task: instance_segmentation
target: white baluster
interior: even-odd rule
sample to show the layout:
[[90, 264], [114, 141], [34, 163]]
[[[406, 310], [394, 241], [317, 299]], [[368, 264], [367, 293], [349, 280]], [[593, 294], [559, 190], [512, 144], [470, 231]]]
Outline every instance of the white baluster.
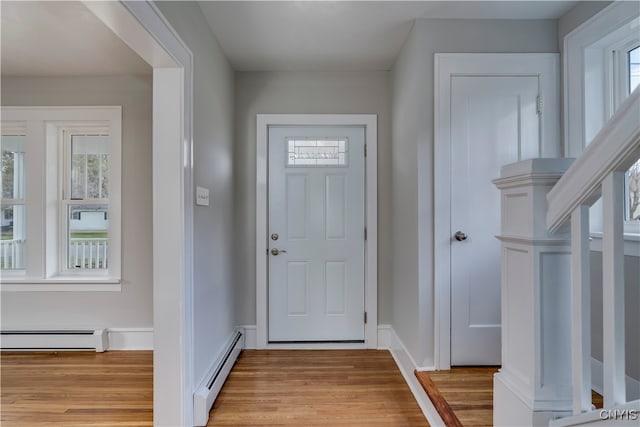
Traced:
[[591, 411], [592, 400], [591, 395], [591, 334], [590, 321], [591, 317], [590, 310], [590, 263], [589, 220], [589, 206], [581, 205], [574, 210], [571, 217], [572, 255], [572, 370], [573, 396], [573, 414], [578, 414]]
[[626, 402], [625, 367], [624, 280], [624, 236], [623, 232], [624, 206], [623, 192], [624, 184], [624, 172], [615, 171], [609, 174], [602, 182], [603, 214], [603, 330], [604, 402], [605, 407], [610, 408]]
[[105, 239], [103, 242], [103, 255], [102, 268], [108, 268], [107, 261], [107, 256], [108, 240]]

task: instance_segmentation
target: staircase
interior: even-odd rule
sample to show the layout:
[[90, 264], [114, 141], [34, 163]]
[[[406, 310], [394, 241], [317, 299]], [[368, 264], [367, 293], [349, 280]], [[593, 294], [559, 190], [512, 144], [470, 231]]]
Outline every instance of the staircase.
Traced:
[[[589, 425], [640, 425], [640, 397], [635, 390], [628, 392], [625, 364], [625, 343], [624, 198], [625, 171], [640, 157], [640, 89], [635, 89], [578, 159], [534, 159], [503, 167], [501, 178], [494, 181], [502, 195], [502, 229], [499, 238], [502, 242], [502, 345], [503, 367], [494, 379], [494, 425], [537, 425], [566, 426]], [[603, 384], [604, 410], [597, 409], [592, 405], [591, 302], [589, 207], [602, 198], [602, 276]], [[640, 314], [636, 326], [640, 329]]]

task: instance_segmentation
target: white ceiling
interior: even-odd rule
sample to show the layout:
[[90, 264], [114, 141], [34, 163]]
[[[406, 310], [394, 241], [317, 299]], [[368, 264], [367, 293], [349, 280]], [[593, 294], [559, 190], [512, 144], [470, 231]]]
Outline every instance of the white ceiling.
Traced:
[[[234, 68], [241, 71], [266, 70], [386, 70], [390, 69], [416, 18], [505, 19], [555, 19], [575, 5], [575, 1], [296, 1], [200, 1], [200, 6], [215, 35]], [[27, 76], [149, 74], [152, 69], [79, 2], [38, 1], [34, 2], [1, 0], [1, 70], [3, 76], [18, 75]]]
[[32, 2], [0, 0], [1, 13], [0, 34], [1, 71], [3, 76], [56, 76], [148, 74], [152, 71], [151, 67], [128, 47], [84, 6], [78, 2], [54, 2], [44, 1]]
[[578, 2], [572, 1], [449, 1], [200, 1], [200, 6], [212, 30], [234, 68], [241, 71], [286, 70], [386, 70], [390, 69], [416, 18], [499, 19], [554, 19], [561, 16]]

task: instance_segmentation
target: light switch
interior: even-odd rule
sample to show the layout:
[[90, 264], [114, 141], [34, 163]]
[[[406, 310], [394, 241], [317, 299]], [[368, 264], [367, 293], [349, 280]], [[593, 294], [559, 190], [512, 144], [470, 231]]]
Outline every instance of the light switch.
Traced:
[[202, 187], [197, 186], [196, 189], [196, 205], [205, 206], [209, 206], [209, 189]]

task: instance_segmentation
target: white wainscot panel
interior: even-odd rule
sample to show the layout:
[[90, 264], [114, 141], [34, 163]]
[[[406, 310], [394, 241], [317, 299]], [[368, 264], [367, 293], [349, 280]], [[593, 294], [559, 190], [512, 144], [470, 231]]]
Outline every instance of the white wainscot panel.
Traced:
[[540, 252], [540, 261], [541, 293], [540, 297], [541, 315], [541, 329], [542, 359], [540, 388], [543, 395], [548, 393], [555, 398], [559, 395], [571, 397], [571, 389], [566, 386], [560, 390], [558, 385], [568, 385], [572, 383], [570, 364], [563, 364], [558, 361], [565, 359], [567, 363], [571, 354], [571, 337], [570, 330], [571, 320], [570, 303], [571, 299], [570, 290], [571, 279], [570, 274], [571, 256], [569, 252], [554, 252]]
[[524, 231], [530, 232], [530, 227], [527, 221], [531, 216], [531, 211], [529, 194], [525, 192], [513, 192], [515, 193], [506, 192], [503, 196], [502, 234], [504, 235], [517, 236], [522, 235]]
[[503, 289], [506, 294], [502, 301], [507, 306], [502, 308], [509, 320], [502, 323], [506, 325], [506, 335], [504, 345], [508, 351], [505, 356], [508, 360], [503, 361], [503, 365], [508, 367], [509, 371], [517, 377], [523, 384], [528, 385], [532, 384], [531, 374], [534, 364], [534, 352], [533, 343], [528, 333], [523, 335], [522, 331], [531, 328], [533, 323], [532, 301], [533, 295], [531, 286], [522, 282], [533, 275], [530, 265], [530, 252], [525, 249], [505, 247], [505, 268], [506, 282]]

